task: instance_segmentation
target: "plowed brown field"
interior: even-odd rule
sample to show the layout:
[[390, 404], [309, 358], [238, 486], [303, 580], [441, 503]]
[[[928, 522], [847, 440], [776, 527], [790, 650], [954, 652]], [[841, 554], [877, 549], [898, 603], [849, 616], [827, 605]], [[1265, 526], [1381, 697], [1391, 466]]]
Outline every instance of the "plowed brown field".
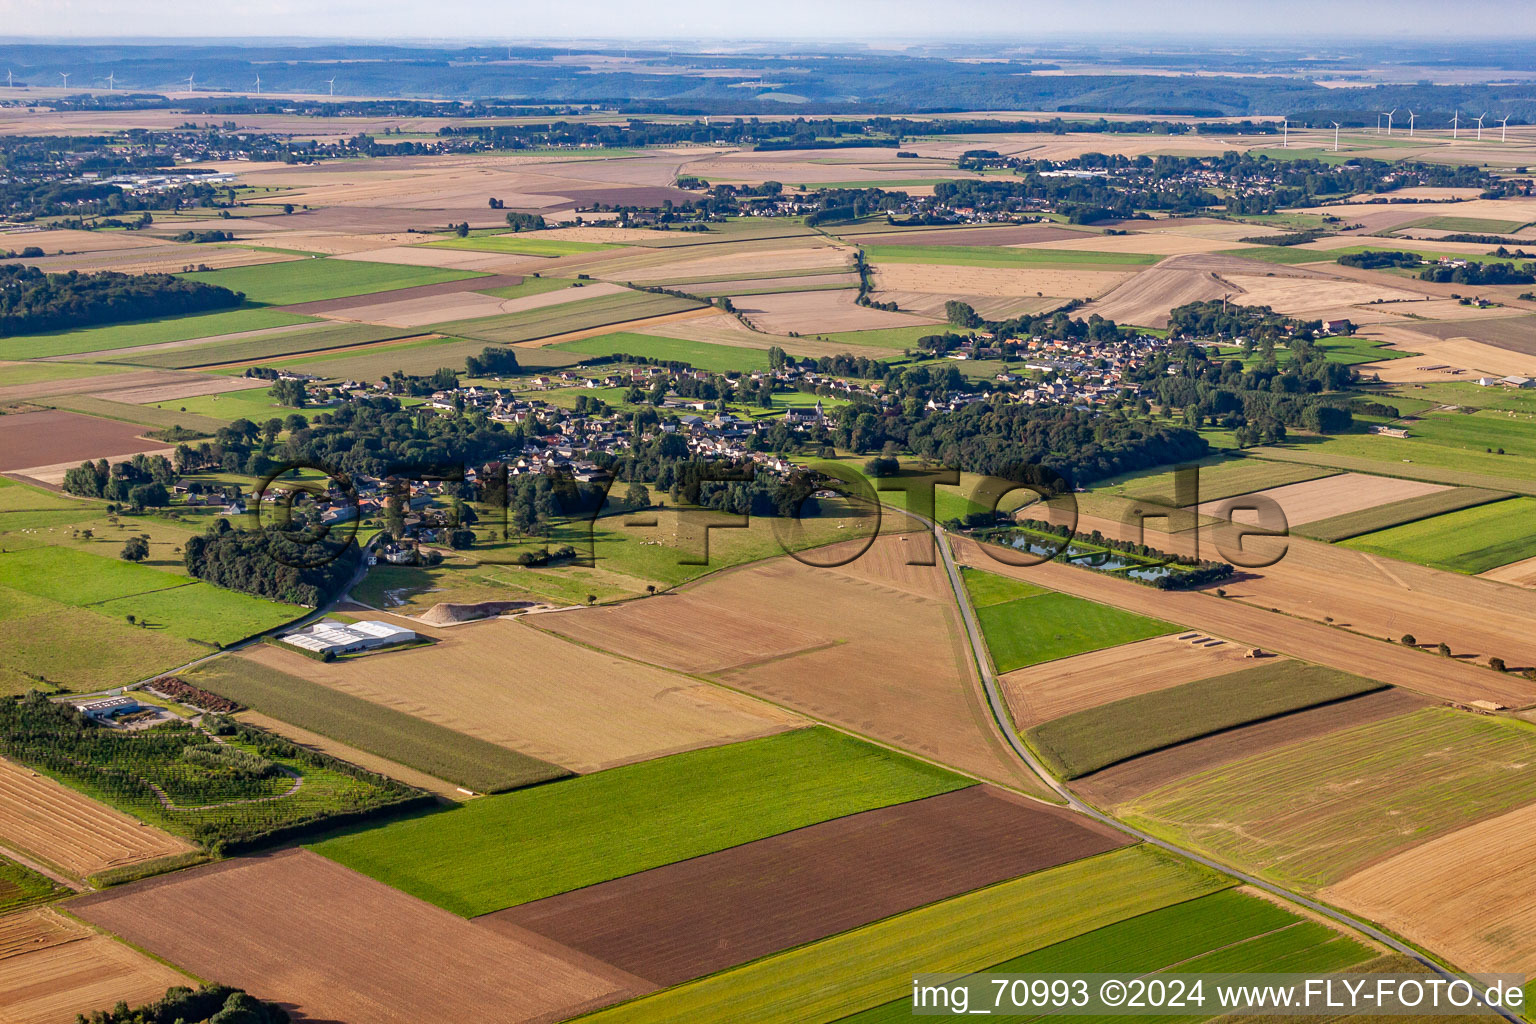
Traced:
[[496, 932], [508, 924], [537, 933], [664, 986], [672, 985], [1016, 876], [1123, 846], [1127, 836], [1083, 817], [984, 785], [853, 815], [578, 890], [479, 918], [476, 922]]
[[191, 845], [88, 798], [52, 780], [14, 763], [0, 758], [0, 843], [44, 860], [80, 878], [100, 871], [192, 851]]
[[378, 1024], [453, 1024], [485, 1018], [493, 1006], [497, 1022], [557, 1021], [646, 990], [646, 985], [543, 939], [496, 934], [304, 850], [290, 850], [266, 856], [231, 860], [86, 896], [69, 904], [74, 913], [192, 971], [293, 1007], [308, 1020]]
[[87, 459], [124, 455], [163, 446], [163, 442], [148, 441], [139, 436], [148, 428], [142, 426], [55, 410], [5, 415], [0, 421], [0, 472], [47, 465], [68, 460], [78, 463]]
[[0, 918], [0, 1019], [9, 1024], [72, 1024], [78, 1014], [109, 1009], [121, 1000], [135, 1006], [160, 997], [171, 985], [194, 985], [192, 979], [104, 935], [95, 932], [45, 907]]
[[[1355, 473], [1344, 473], [1328, 477], [1270, 488], [1255, 494], [1274, 500], [1285, 514], [1287, 522], [1294, 526], [1448, 489], [1445, 485]], [[1200, 513], [1218, 518], [1231, 518], [1233, 509], [1242, 507], [1245, 495], [1202, 503], [1197, 508]], [[1237, 513], [1240, 521], [1244, 514]]]

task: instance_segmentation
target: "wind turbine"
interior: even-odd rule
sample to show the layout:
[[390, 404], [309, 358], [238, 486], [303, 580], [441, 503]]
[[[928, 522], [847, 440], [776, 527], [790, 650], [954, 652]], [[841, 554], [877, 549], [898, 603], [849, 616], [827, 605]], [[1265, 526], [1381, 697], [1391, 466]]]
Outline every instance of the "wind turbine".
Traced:
[[1414, 121], [1416, 116], [1413, 111], [1409, 110], [1408, 112], [1409, 116], [1410, 137], [1414, 135]]
[[69, 76], [70, 78], [70, 73], [59, 72], [59, 73], [63, 81], [63, 87], [67, 89], [68, 81]]
[[1387, 129], [1387, 134], [1391, 136], [1393, 120], [1397, 108], [1393, 108], [1393, 110], [1385, 113]]
[[13, 73], [9, 68], [7, 71], [7, 88], [13, 88]]
[[1339, 132], [1340, 126], [1339, 122], [1334, 121], [1332, 123], [1335, 130], [1334, 151], [1337, 151], [1339, 147]]
[[333, 97], [334, 95], [334, 87], [335, 77], [328, 80], [329, 91], [329, 95]]
[[187, 88], [187, 92], [190, 93], [194, 90], [194, 84], [195, 74], [190, 74], [186, 80]]
[[1288, 119], [1282, 119], [1282, 148], [1288, 148]]
[[109, 72], [107, 79], [109, 91], [115, 90], [115, 72]]
[[259, 73], [258, 73], [255, 80], [255, 89], [256, 95], [260, 95], [261, 83], [261, 79]]
[[1507, 129], [1508, 115], [1501, 120], [1501, 143], [1507, 142]]
[[1378, 118], [1377, 133], [1381, 135], [1382, 127], [1382, 121], [1383, 113], [1378, 111]]
[[1477, 123], [1477, 135], [1476, 137], [1477, 141], [1481, 141], [1481, 132], [1483, 128], [1483, 122], [1486, 115], [1485, 111], [1484, 114], [1474, 119]]
[[1452, 122], [1453, 130], [1453, 140], [1457, 138], [1459, 129], [1459, 111], [1454, 113]]

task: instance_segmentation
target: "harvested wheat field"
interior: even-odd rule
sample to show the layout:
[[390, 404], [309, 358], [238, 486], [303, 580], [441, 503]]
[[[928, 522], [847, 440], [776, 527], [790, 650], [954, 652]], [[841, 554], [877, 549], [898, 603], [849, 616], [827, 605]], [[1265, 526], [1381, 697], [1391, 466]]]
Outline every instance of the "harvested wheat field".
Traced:
[[874, 282], [879, 290], [912, 291], [951, 295], [962, 294], [1003, 297], [1036, 295], [1092, 298], [1108, 293], [1136, 275], [1136, 270], [1033, 267], [987, 267], [929, 264], [889, 263], [876, 265]]
[[734, 302], [737, 310], [761, 331], [773, 334], [855, 331], [917, 326], [940, 322], [933, 318], [890, 312], [857, 305], [854, 291], [845, 289], [813, 292], [782, 292], [739, 297]]
[[[1221, 519], [1232, 519], [1234, 509], [1242, 509], [1246, 500], [1253, 497], [1267, 498], [1277, 503], [1289, 524], [1294, 526], [1450, 489], [1446, 486], [1420, 481], [1352, 473], [1343, 473], [1203, 503], [1196, 507], [1199, 513]], [[1236, 518], [1241, 522], [1246, 514], [1239, 511]]]
[[[740, 629], [744, 621], [798, 630], [834, 642], [711, 672], [723, 683], [980, 777], [1040, 790], [1040, 784], [1005, 747], [983, 699], [954, 599], [940, 567], [879, 567], [890, 557], [865, 555], [844, 569], [818, 568], [786, 556], [718, 573], [661, 599], [647, 599], [605, 609], [581, 610], [538, 616], [541, 624], [583, 642], [684, 671], [698, 668], [687, 648], [722, 629]], [[855, 540], [811, 552], [821, 563], [856, 555], [862, 543]], [[674, 640], [656, 634], [659, 612], [645, 607], [664, 601], [672, 607], [667, 617], [678, 631]], [[903, 544], [896, 536], [880, 538], [875, 544]]]
[[1172, 255], [1224, 251], [1247, 247], [1247, 243], [1154, 230], [1111, 236], [1097, 234], [1089, 236], [1027, 244], [1023, 248], [1050, 250], [1079, 250], [1156, 255]]
[[193, 851], [193, 846], [99, 803], [21, 765], [0, 758], [0, 844], [11, 846], [80, 878], [105, 870]]
[[974, 786], [946, 794], [852, 815], [558, 895], [475, 919], [493, 932], [509, 925], [539, 934], [666, 987], [1014, 877], [1123, 846], [1127, 836], [1081, 816], [987, 786]]
[[1231, 292], [1231, 288], [1210, 270], [1185, 270], [1160, 264], [1125, 281], [1081, 311], [1084, 316], [1096, 314], [1117, 322], [1157, 328], [1166, 327], [1170, 310], [1183, 304], [1220, 297]]
[[945, 319], [947, 302], [951, 300], [963, 301], [971, 305], [984, 319], [1000, 320], [1050, 311], [1068, 302], [1066, 297], [1033, 295], [1018, 297], [985, 296], [961, 293], [939, 293], [916, 291], [880, 290], [878, 300], [895, 302], [904, 311], [941, 320]]
[[1419, 301], [1425, 293], [1401, 287], [1359, 281], [1270, 277], [1253, 274], [1225, 274], [1225, 278], [1244, 292], [1233, 300], [1245, 305], [1268, 306], [1285, 315], [1301, 315], [1315, 311], [1328, 312], [1340, 307], [1382, 302]]
[[1536, 804], [1529, 804], [1500, 816], [1472, 825], [1373, 864], [1322, 891], [1323, 898], [1370, 919], [1443, 955], [1459, 968], [1470, 971], [1536, 973], [1536, 880], [1529, 868], [1536, 851]]
[[97, 893], [70, 902], [71, 912], [203, 977], [214, 978], [289, 1007], [308, 1020], [381, 1024], [456, 1024], [482, 1016], [494, 1006], [498, 1022], [556, 1021], [646, 990], [647, 986], [539, 937], [496, 934], [307, 851], [291, 849], [269, 855], [234, 859]]
[[1531, 557], [1491, 569], [1477, 575], [1483, 578], [1528, 588], [1536, 587], [1536, 557]]
[[504, 299], [474, 291], [463, 290], [450, 294], [359, 305], [326, 313], [327, 317], [401, 327], [416, 327], [524, 311], [626, 292], [622, 286], [599, 281], [580, 289], [568, 288], [512, 299]]
[[497, 618], [454, 627], [434, 645], [355, 662], [317, 663], [271, 646], [252, 649], [244, 657], [537, 758], [583, 773], [690, 749], [772, 734], [804, 723], [797, 716], [727, 690], [572, 644], [514, 619]]
[[829, 272], [844, 272], [851, 264], [852, 249], [817, 236], [807, 239], [779, 239], [760, 242], [726, 243], [709, 247], [701, 253], [687, 247], [648, 251], [636, 256], [622, 255], [606, 262], [594, 276], [620, 282], [653, 283], [703, 277], [769, 277], [777, 272], [823, 270]]
[[121, 1000], [133, 1006], [159, 999], [171, 985], [195, 986], [193, 979], [107, 936], [94, 931], [45, 907], [0, 918], [0, 1019], [9, 1024], [73, 1024], [78, 1014], [110, 1009]]
[[49, 254], [59, 253], [76, 254], [161, 246], [166, 242], [162, 239], [137, 233], [117, 231], [92, 231], [61, 229], [61, 230], [9, 232], [4, 235], [2, 248], [19, 252], [28, 247], [39, 247]]
[[1052, 661], [1011, 672], [999, 677], [1011, 714], [1019, 727], [1028, 727], [1101, 704], [1242, 669], [1248, 647], [1197, 632], [1187, 631]]
[[1080, 795], [1102, 807], [1111, 809], [1167, 784], [1232, 761], [1283, 747], [1296, 741], [1395, 716], [1428, 706], [1431, 700], [1408, 690], [1389, 688], [1210, 735], [1124, 761], [1074, 781], [1072, 786]]

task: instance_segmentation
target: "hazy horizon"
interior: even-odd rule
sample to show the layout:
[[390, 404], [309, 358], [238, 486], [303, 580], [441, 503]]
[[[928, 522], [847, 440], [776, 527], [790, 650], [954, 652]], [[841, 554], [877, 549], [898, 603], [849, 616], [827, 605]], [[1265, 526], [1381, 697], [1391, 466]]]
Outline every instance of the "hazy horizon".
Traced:
[[739, 44], [780, 40], [838, 45], [988, 42], [1001, 47], [1040, 42], [1133, 42], [1135, 37], [1229, 45], [1235, 41], [1325, 47], [1337, 42], [1467, 40], [1506, 41], [1536, 37], [1536, 19], [1519, 17], [1530, 5], [1514, 0], [1467, 0], [1454, 6], [1428, 0], [1288, 0], [1193, 0], [1170, 10], [1131, 0], [1090, 0], [1071, 6], [1001, 0], [953, 0], [944, 4], [853, 0], [837, 6], [803, 0], [784, 0], [770, 8], [747, 9], [699, 0], [679, 0], [652, 13], [638, 13], [634, 3], [596, 0], [577, 6], [526, 3], [498, 4], [485, 0], [444, 0], [435, 4], [341, 0], [319, 7], [288, 0], [171, 0], [129, 9], [111, 0], [0, 0], [8, 41], [54, 42], [286, 40], [408, 42], [690, 41]]

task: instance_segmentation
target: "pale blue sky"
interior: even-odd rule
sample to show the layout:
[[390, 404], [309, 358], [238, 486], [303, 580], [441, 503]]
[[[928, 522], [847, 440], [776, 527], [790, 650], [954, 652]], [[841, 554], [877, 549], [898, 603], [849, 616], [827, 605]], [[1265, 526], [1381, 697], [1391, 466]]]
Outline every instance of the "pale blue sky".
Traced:
[[1071, 33], [1090, 41], [1096, 35], [1155, 31], [1249, 39], [1271, 33], [1323, 41], [1341, 35], [1374, 37], [1379, 39], [1536, 36], [1536, 6], [1526, 0], [1175, 0], [1170, 4], [1147, 0], [836, 0], [772, 0], [750, 3], [739, 0], [562, 0], [56, 0], [0, 0], [0, 35], [89, 37], [128, 36], [266, 37], [279, 36], [501, 40], [523, 38], [820, 39], [830, 41], [943, 38], [1016, 39]]

